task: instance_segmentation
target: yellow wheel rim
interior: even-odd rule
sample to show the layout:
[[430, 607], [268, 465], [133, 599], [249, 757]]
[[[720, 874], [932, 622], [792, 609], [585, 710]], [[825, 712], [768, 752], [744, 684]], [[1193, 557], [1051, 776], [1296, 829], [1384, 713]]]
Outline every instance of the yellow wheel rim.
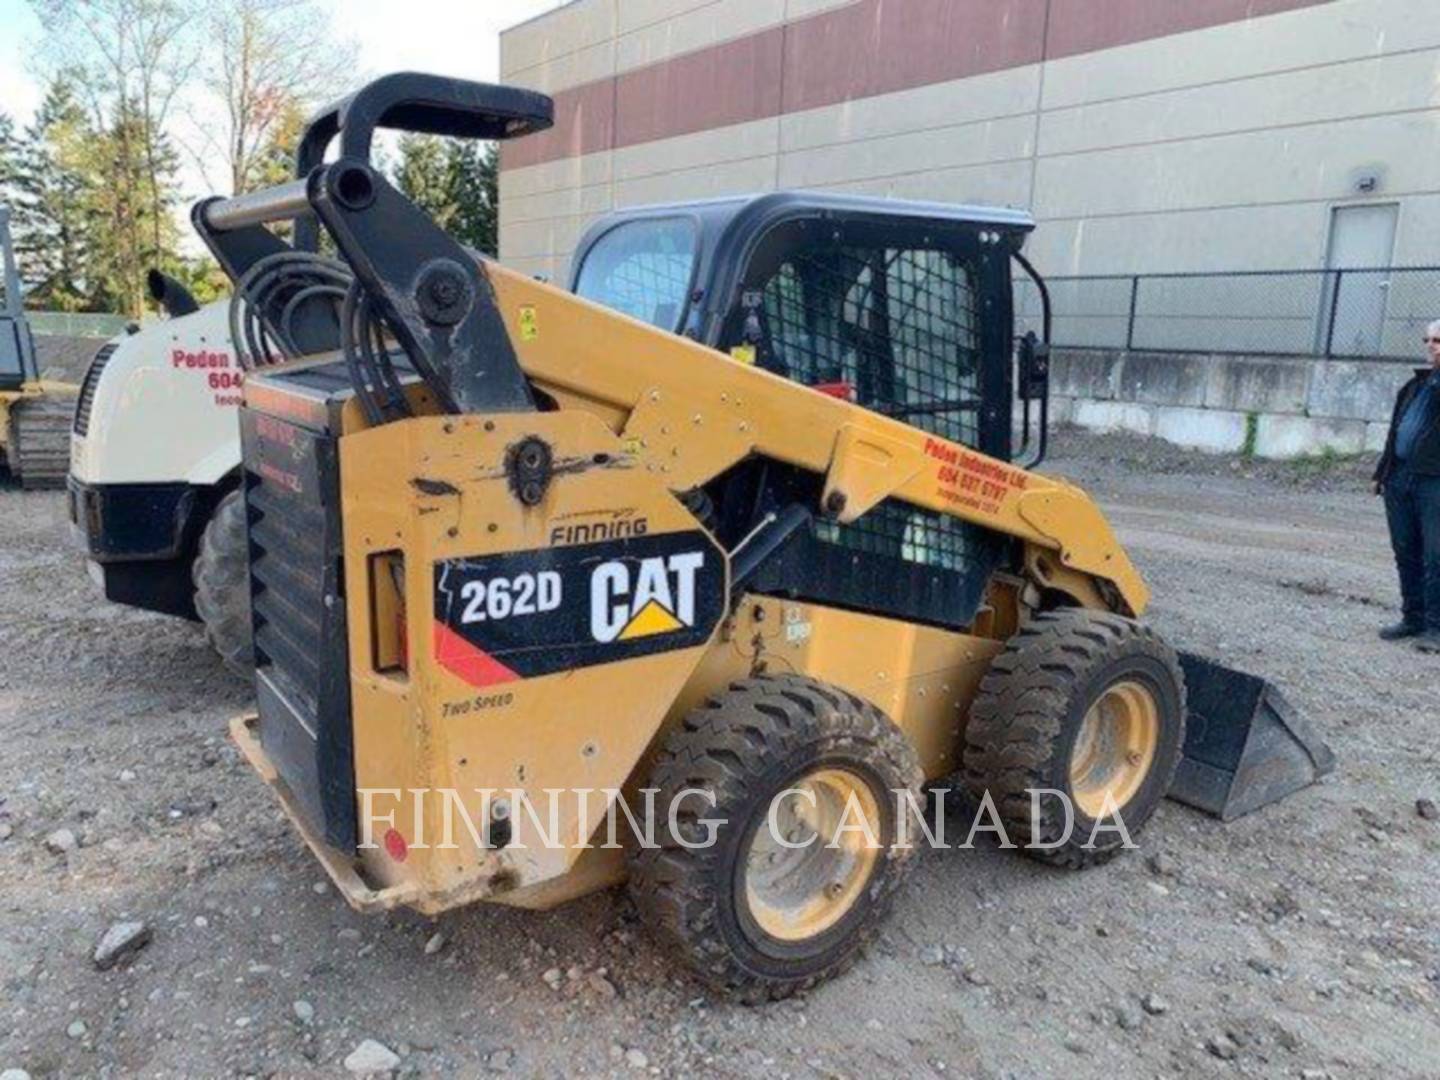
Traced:
[[1070, 764], [1070, 787], [1077, 807], [1091, 820], [1099, 820], [1109, 811], [1124, 807], [1141, 788], [1153, 765], [1159, 736], [1159, 708], [1152, 690], [1134, 681], [1121, 681], [1107, 688], [1086, 713], [1073, 749]]
[[751, 835], [744, 867], [744, 893], [751, 916], [765, 934], [784, 941], [800, 941], [819, 935], [840, 921], [864, 892], [884, 848], [879, 807], [871, 787], [859, 775], [842, 768], [826, 767], [806, 774], [776, 799]]

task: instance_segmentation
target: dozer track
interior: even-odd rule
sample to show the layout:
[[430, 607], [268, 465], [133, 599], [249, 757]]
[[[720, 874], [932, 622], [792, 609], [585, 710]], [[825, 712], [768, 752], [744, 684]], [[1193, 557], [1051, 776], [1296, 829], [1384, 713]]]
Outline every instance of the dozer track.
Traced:
[[76, 401], [73, 396], [48, 394], [17, 402], [10, 410], [9, 450], [11, 471], [26, 490], [59, 488], [64, 486], [69, 467], [70, 445], [70, 430]]

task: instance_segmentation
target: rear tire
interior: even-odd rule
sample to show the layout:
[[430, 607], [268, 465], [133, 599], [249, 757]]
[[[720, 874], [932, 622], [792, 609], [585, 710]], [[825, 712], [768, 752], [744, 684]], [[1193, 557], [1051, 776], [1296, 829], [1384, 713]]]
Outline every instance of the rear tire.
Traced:
[[[1070, 609], [1039, 614], [1008, 642], [981, 682], [965, 732], [963, 757], [965, 786], [976, 801], [988, 793], [1011, 841], [1042, 862], [1078, 869], [1108, 861], [1124, 847], [1125, 836], [1115, 829], [1118, 815], [1131, 839], [1138, 834], [1166, 795], [1183, 752], [1186, 712], [1184, 678], [1174, 651], [1149, 627], [1117, 615]], [[1040, 789], [1063, 792], [1074, 813], [1073, 828], [1066, 834], [1064, 804], [1053, 795], [1041, 797], [1035, 815], [1031, 792]]]
[[237, 489], [223, 497], [205, 528], [192, 569], [192, 578], [195, 588], [195, 606], [204, 626], [207, 639], [226, 665], [237, 674], [248, 678], [253, 670], [254, 660], [251, 614], [246, 507], [243, 492]]
[[[781, 998], [835, 976], [849, 965], [883, 922], [895, 891], [914, 862], [910, 813], [897, 814], [896, 790], [909, 790], [918, 802], [922, 775], [910, 741], [874, 706], [831, 685], [788, 674], [739, 681], [690, 714], [664, 742], [648, 786], [657, 788], [655, 846], [631, 848], [629, 888], [641, 913], [665, 946], [681, 953], [705, 980], [750, 1002]], [[692, 844], [706, 840], [706, 821], [718, 822], [713, 845], [687, 848], [670, 834], [666, 814], [681, 792], [697, 790], [714, 796], [714, 803], [692, 793], [678, 804], [677, 833]], [[771, 801], [784, 791], [810, 792], [777, 802], [775, 818], [791, 847], [776, 844], [769, 827]], [[838, 828], [839, 823], [855, 826], [864, 819], [877, 843]], [[826, 843], [854, 837], [854, 845]]]

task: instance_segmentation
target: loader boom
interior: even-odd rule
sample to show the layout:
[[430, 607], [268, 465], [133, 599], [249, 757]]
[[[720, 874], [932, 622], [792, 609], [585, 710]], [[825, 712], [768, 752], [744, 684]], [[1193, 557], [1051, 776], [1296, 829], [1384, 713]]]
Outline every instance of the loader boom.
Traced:
[[[566, 405], [584, 406], [607, 418], [648, 469], [678, 492], [704, 485], [747, 456], [760, 455], [824, 476], [822, 503], [813, 510], [850, 524], [889, 496], [1014, 537], [1030, 546], [1057, 589], [1096, 607], [1112, 594], [1115, 609], [1135, 617], [1143, 614], [1148, 598], [1146, 587], [1093, 500], [1072, 485], [1031, 472], [735, 360], [678, 335], [669, 334], [491, 262], [481, 265], [526, 376]], [[1095, 587], [1094, 581], [1113, 587], [1113, 594]]]

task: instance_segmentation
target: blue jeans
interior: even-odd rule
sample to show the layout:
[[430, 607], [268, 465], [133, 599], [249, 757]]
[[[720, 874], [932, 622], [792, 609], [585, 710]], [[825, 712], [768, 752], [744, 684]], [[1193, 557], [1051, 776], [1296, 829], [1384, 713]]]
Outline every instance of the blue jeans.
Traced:
[[1410, 625], [1440, 632], [1440, 476], [1415, 475], [1401, 462], [1386, 482], [1384, 492], [1389, 531], [1398, 569], [1403, 606], [1403, 620]]

